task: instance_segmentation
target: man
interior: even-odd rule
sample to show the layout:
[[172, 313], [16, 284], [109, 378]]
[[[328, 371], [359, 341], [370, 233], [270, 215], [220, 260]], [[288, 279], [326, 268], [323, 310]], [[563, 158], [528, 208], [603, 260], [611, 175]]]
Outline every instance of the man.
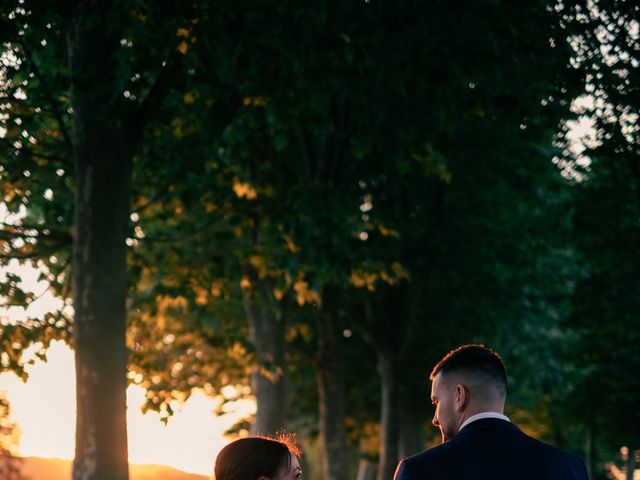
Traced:
[[507, 379], [504, 365], [498, 354], [482, 345], [465, 345], [450, 352], [435, 366], [430, 376], [432, 383], [431, 400], [435, 407], [433, 424], [441, 429], [442, 444], [401, 461], [396, 471], [395, 480], [588, 480], [588, 475], [583, 461], [575, 456], [527, 436], [503, 415], [507, 389]]

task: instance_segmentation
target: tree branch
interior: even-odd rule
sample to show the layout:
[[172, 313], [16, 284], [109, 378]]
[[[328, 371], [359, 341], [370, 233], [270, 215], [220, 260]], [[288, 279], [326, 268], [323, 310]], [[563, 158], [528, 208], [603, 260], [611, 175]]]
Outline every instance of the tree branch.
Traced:
[[[366, 292], [361, 292], [362, 305], [364, 316], [353, 315], [352, 319], [354, 327], [360, 334], [365, 342], [375, 349], [379, 348], [380, 344], [378, 340], [372, 332], [375, 322], [375, 315], [373, 306], [370, 298]], [[363, 318], [365, 321], [359, 321], [358, 318]]]
[[155, 196], [150, 199], [145, 203], [141, 205], [132, 207], [132, 211], [139, 214], [157, 202], [170, 197], [170, 193], [168, 187], [167, 189], [159, 191]]
[[[20, 252], [0, 253], [0, 260], [9, 260], [13, 259], [20, 260], [28, 260], [42, 258], [42, 253], [36, 249], [31, 252]], [[51, 245], [51, 248], [56, 251], [69, 245], [69, 243], [62, 241]]]
[[13, 260], [11, 259], [20, 260], [26, 260], [35, 259], [40, 256], [39, 252], [35, 251], [30, 253], [18, 253], [6, 254], [4, 253], [0, 254], [0, 259], [5, 260]]
[[129, 142], [132, 145], [138, 142], [141, 137], [143, 130], [159, 109], [162, 103], [168, 94], [175, 79], [182, 67], [183, 59], [183, 55], [180, 51], [176, 50], [169, 60], [165, 64], [162, 70], [147, 95], [140, 104], [129, 120], [127, 131]]
[[[55, 162], [59, 162], [61, 164], [66, 167], [73, 166], [71, 162], [67, 161], [67, 159], [63, 157], [55, 155], [47, 154], [37, 152], [28, 146], [23, 144], [22, 148], [18, 150], [13, 146], [13, 142], [5, 137], [6, 138], [0, 138], [0, 143], [6, 144], [10, 149], [17, 150], [16, 157], [25, 157], [38, 158]], [[42, 146], [42, 143], [38, 142], [38, 146]]]
[[[54, 238], [59, 239], [70, 244], [72, 237], [69, 233], [63, 231], [51, 229], [50, 227], [25, 224], [14, 225], [4, 222], [0, 222], [0, 226], [4, 228], [4, 231], [0, 231], [0, 235], [5, 234], [5, 237], [35, 238], [34, 239], [45, 237], [43, 238]], [[37, 234], [29, 234], [25, 232], [28, 230], [34, 230], [38, 232]]]
[[23, 147], [20, 151], [20, 155], [25, 154], [30, 157], [37, 158], [54, 162], [57, 162], [68, 168], [73, 166], [72, 162], [69, 162], [66, 158], [55, 155], [44, 154], [33, 151], [32, 149]]

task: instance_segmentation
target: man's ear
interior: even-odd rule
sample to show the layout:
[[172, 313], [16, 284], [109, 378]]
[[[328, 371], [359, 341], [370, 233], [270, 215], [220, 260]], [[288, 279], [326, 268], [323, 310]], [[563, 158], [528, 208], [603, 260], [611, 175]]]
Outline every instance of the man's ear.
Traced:
[[468, 389], [464, 385], [456, 384], [454, 391], [454, 409], [457, 411], [462, 411], [466, 407], [468, 400]]

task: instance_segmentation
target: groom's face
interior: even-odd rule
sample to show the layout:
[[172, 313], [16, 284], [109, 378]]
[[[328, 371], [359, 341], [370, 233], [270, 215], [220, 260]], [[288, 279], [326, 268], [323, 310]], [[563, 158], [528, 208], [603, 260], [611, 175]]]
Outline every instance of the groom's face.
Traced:
[[441, 372], [435, 376], [432, 384], [431, 397], [432, 402], [435, 408], [434, 416], [432, 421], [433, 425], [437, 426], [441, 431], [443, 443], [452, 438], [457, 434], [457, 422], [455, 416], [453, 390], [442, 376]]

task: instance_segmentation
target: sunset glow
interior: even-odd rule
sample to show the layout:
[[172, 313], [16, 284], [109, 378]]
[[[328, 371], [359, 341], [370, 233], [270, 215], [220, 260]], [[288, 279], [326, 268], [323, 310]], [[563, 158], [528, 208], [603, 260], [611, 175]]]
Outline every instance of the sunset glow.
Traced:
[[[152, 413], [142, 414], [140, 408], [144, 400], [144, 389], [132, 385], [127, 389], [129, 458], [131, 463], [167, 465], [187, 472], [211, 475], [213, 470], [213, 462], [218, 452], [228, 441], [222, 434], [241, 417], [255, 411], [255, 402], [247, 400], [235, 402], [236, 412], [215, 417], [213, 411], [218, 402], [197, 390], [184, 405], [174, 404], [175, 415], [166, 426], [161, 423], [159, 415]], [[74, 453], [75, 417], [75, 373], [73, 352], [61, 342], [54, 342], [49, 350], [47, 364], [40, 362], [29, 368], [29, 379], [25, 384], [13, 374], [0, 374], [0, 390], [6, 391], [12, 408], [12, 417], [18, 424], [21, 430], [20, 455], [72, 460]]]
[[[229, 440], [223, 437], [225, 431], [240, 419], [255, 412], [255, 400], [242, 400], [228, 403], [227, 408], [236, 410], [216, 417], [214, 411], [219, 401], [206, 395], [197, 388], [185, 404], [171, 404], [175, 413], [166, 426], [161, 421], [159, 415], [153, 412], [141, 413], [145, 390], [133, 385], [127, 388], [129, 461], [135, 464], [154, 464], [170, 466], [188, 472], [212, 476], [214, 459], [218, 452]], [[26, 383], [11, 373], [0, 374], [0, 391], [5, 391], [11, 406], [13, 420], [18, 424], [21, 434], [19, 449], [20, 455], [48, 458], [73, 459], [75, 447], [75, 369], [73, 352], [64, 342], [52, 342], [47, 354], [47, 363], [39, 361], [27, 368], [30, 377]], [[20, 275], [25, 289], [34, 293], [39, 297], [26, 310], [16, 307], [0, 309], [0, 316], [12, 322], [21, 321], [29, 317], [37, 317], [61, 307], [63, 303], [47, 291], [47, 282], [37, 280], [40, 273], [37, 269], [11, 262], [7, 268], [3, 268], [0, 274], [15, 273]], [[25, 352], [28, 359], [35, 349]]]

